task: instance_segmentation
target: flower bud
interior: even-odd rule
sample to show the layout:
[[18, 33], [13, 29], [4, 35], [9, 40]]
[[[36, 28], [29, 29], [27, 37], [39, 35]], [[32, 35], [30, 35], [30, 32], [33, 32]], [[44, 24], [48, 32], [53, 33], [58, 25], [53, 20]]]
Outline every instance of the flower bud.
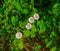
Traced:
[[31, 29], [31, 25], [32, 26], [29, 22], [26, 26], [26, 29]]
[[22, 38], [22, 33], [21, 32], [17, 32], [15, 36], [16, 36], [17, 40], [18, 39]]
[[29, 18], [29, 23], [34, 23], [34, 18], [32, 17]]
[[34, 19], [37, 20], [39, 19], [39, 15], [38, 14], [34, 14]]

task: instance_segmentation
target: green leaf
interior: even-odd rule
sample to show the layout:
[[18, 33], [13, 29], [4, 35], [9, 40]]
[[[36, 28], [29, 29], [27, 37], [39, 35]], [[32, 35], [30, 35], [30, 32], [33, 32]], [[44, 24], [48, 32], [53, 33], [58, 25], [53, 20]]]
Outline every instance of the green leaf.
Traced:
[[16, 8], [18, 11], [22, 11], [21, 5], [20, 7], [18, 3], [16, 6]]
[[20, 49], [21, 51], [23, 49], [24, 45], [23, 44], [23, 40], [21, 39], [17, 40], [16, 38], [14, 41], [14, 46], [18, 46]]
[[12, 6], [16, 6], [17, 4], [18, 3], [14, 1], [13, 3], [12, 1]]
[[11, 51], [18, 51], [18, 48], [15, 48], [11, 46]]
[[24, 45], [23, 44], [23, 40], [20, 39], [19, 42], [18, 46], [20, 49], [21, 51], [23, 49]]
[[35, 25], [33, 23], [31, 30], [32, 32], [36, 32], [37, 31]]
[[56, 17], [59, 13], [60, 7], [60, 3], [57, 3], [53, 5], [53, 8], [52, 11], [54, 15], [55, 13]]
[[22, 13], [26, 14], [30, 13], [28, 11], [28, 9], [23, 9]]
[[52, 33], [51, 31], [50, 38], [52, 38], [56, 39], [56, 35], [57, 36], [54, 31]]
[[60, 8], [59, 4], [60, 6], [60, 3], [57, 3], [53, 5], [53, 7], [54, 9], [58, 7], [59, 6]]
[[60, 21], [59, 23], [58, 29], [60, 32]]
[[39, 51], [39, 49], [43, 48], [41, 47], [43, 46], [39, 45], [35, 47], [35, 51]]
[[52, 9], [53, 14], [58, 15], [58, 9]]
[[53, 47], [49, 50], [52, 51], [57, 51], [57, 47]]
[[51, 26], [51, 22], [47, 21], [45, 23], [47, 27], [50, 27]]
[[29, 22], [26, 20], [23, 21], [20, 21], [19, 24], [20, 27], [24, 29], [26, 24]]
[[47, 44], [49, 40], [47, 39], [49, 38], [45, 39], [45, 43]]
[[15, 26], [18, 24], [18, 17], [16, 16], [17, 17], [12, 16], [11, 19], [12, 24]]
[[29, 37], [31, 34], [32, 33], [28, 30], [24, 30], [24, 35], [25, 37]]
[[53, 45], [52, 41], [50, 41], [46, 44], [46, 48], [48, 48], [52, 46]]
[[20, 1], [20, 5], [24, 4], [23, 3], [23, 0], [18, 0]]
[[15, 1], [11, 3], [13, 4], [12, 5], [15, 7], [16, 7], [17, 11], [22, 11], [22, 9], [19, 3]]
[[36, 36], [37, 35], [33, 32], [31, 32], [31, 38], [35, 38]]
[[19, 45], [17, 43], [19, 42], [15, 39], [13, 42], [15, 47], [16, 46]]
[[31, 3], [34, 3], [34, 0], [31, 0]]
[[34, 14], [35, 13], [39, 12], [38, 11], [37, 9], [33, 7]]
[[47, 38], [46, 36], [42, 36], [41, 39], [44, 40]]
[[39, 32], [40, 34], [44, 32], [45, 32], [46, 28], [45, 24], [44, 24], [43, 20], [41, 20], [37, 22], [37, 26], [38, 24], [40, 28]]

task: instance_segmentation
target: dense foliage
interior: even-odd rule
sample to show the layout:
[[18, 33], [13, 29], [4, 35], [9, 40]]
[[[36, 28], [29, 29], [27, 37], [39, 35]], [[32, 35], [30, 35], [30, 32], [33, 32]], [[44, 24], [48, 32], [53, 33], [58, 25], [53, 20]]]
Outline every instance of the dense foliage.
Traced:
[[[5, 1], [1, 0], [0, 1], [0, 51], [60, 51], [60, 0], [3, 0]], [[30, 30], [27, 30], [25, 27], [25, 26], [28, 22], [28, 18], [34, 15], [35, 13], [39, 14], [40, 17], [39, 20], [35, 20], [33, 24], [32, 22], [32, 26]], [[22, 32], [23, 36], [21, 39], [17, 39], [15, 36], [17, 32]]]

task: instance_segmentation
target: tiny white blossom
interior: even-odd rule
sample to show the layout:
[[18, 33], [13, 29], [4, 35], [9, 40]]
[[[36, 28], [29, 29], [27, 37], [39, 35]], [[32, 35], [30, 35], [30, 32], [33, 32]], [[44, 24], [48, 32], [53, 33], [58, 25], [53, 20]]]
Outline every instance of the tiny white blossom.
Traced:
[[16, 36], [17, 40], [18, 39], [22, 38], [22, 33], [21, 32], [17, 32], [15, 36]]
[[32, 17], [29, 18], [29, 23], [33, 23], [34, 22], [34, 18]]
[[32, 26], [29, 22], [26, 26], [26, 29], [29, 29], [27, 30], [31, 29]]
[[34, 19], [37, 20], [39, 19], [39, 14], [34, 14]]

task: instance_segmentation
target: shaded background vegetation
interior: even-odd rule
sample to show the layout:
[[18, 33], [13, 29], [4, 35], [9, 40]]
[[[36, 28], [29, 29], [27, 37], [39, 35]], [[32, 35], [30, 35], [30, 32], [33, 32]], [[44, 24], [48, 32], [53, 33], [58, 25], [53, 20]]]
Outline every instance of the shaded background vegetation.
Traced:
[[[60, 43], [59, 45], [60, 41], [60, 0], [0, 0], [0, 51], [60, 51]], [[29, 17], [35, 15], [33, 14], [38, 13], [40, 15], [40, 19], [39, 20], [34, 22], [32, 27], [31, 30], [26, 30], [25, 27], [26, 23], [27, 25], [28, 19]], [[15, 33], [19, 31], [23, 33], [23, 38], [18, 40], [17, 38], [16, 40]]]

